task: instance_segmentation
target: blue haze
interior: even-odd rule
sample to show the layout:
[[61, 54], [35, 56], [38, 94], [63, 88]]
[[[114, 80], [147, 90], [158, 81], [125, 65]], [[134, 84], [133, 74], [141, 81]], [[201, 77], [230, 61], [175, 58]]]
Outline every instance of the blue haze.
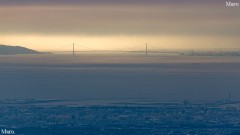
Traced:
[[4, 99], [13, 98], [27, 99], [31, 98], [56, 99], [78, 99], [129, 98], [142, 98], [150, 100], [163, 101], [181, 101], [185, 100], [196, 101], [212, 101], [223, 100], [227, 98], [230, 91], [236, 101], [240, 99], [240, 74], [239, 72], [240, 66], [238, 57], [204, 57], [198, 56], [194, 57], [188, 56], [130, 56], [104, 55], [78, 55], [74, 57], [67, 55], [20, 55], [18, 56], [0, 56], [0, 89], [1, 93], [0, 98]]

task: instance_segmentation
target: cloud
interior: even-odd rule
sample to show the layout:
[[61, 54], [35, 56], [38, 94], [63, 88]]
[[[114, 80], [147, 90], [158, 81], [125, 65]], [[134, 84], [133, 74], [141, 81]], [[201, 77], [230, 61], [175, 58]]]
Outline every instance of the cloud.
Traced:
[[[184, 6], [180, 7], [177, 5], [168, 6], [154, 5], [106, 5], [99, 6], [95, 5], [78, 5], [76, 6], [59, 6], [55, 7], [47, 6], [26, 6], [1, 8], [0, 16], [1, 20], [0, 25], [0, 33], [4, 34], [41, 34], [80, 35], [211, 35], [240, 36], [240, 12], [237, 10], [219, 7], [203, 6], [194, 7]], [[73, 3], [78, 1], [69, 1]]]
[[201, 4], [205, 4], [218, 5], [222, 3], [226, 4], [224, 0], [200, 0], [202, 1], [196, 0], [20, 0], [1, 0], [0, 3], [0, 5], [86, 5], [84, 4], [90, 5], [105, 4], [139, 4], [143, 5], [150, 4], [154, 4], [173, 5], [178, 5]]

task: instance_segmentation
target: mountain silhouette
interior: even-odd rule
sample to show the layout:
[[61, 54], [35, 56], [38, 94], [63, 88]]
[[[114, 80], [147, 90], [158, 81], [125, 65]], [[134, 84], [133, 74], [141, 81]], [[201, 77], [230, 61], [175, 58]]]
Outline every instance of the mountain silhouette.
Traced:
[[8, 55], [23, 54], [42, 54], [39, 52], [34, 50], [19, 46], [12, 46], [4, 45], [0, 45], [0, 55]]

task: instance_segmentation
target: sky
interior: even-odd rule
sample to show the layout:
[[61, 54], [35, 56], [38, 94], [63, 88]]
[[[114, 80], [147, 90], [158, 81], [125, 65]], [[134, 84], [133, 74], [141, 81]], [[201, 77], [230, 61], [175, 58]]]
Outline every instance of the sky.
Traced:
[[[226, 1], [222, 0], [131, 0], [43, 0], [0, 0], [0, 44], [13, 45], [19, 45], [41, 51], [48, 51], [55, 50], [64, 46], [71, 45], [74, 41], [76, 45], [76, 50], [87, 50], [92, 48], [106, 50], [123, 50], [127, 48], [133, 48], [137, 50], [144, 49], [146, 42], [155, 46], [159, 49], [206, 49], [227, 48], [233, 49], [240, 48], [240, 7], [226, 7]], [[63, 48], [63, 50], [70, 50], [71, 46]], [[231, 2], [240, 2], [237, 0]]]

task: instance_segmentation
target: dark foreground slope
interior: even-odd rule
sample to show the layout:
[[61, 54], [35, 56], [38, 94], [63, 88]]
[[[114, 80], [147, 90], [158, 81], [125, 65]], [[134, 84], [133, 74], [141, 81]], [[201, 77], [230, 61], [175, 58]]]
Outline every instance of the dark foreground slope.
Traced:
[[23, 47], [19, 46], [14, 46], [0, 45], [0, 55], [8, 55], [23, 54], [40, 54], [40, 52], [33, 50]]

